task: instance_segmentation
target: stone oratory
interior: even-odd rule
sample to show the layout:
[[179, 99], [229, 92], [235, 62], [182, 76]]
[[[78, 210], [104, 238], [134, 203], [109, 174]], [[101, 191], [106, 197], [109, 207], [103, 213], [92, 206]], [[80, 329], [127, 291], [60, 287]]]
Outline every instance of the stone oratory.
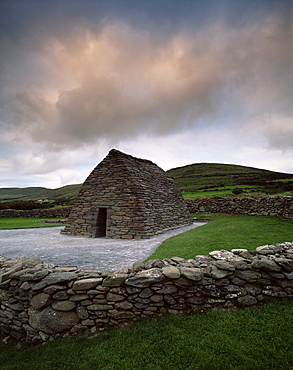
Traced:
[[188, 225], [192, 223], [187, 206], [179, 190], [172, 179], [159, 167], [150, 161], [136, 158], [114, 149], [113, 148], [91, 173], [82, 186], [72, 209], [65, 227], [61, 232], [65, 234], [90, 237], [107, 237], [117, 239], [145, 239], [172, 229]]

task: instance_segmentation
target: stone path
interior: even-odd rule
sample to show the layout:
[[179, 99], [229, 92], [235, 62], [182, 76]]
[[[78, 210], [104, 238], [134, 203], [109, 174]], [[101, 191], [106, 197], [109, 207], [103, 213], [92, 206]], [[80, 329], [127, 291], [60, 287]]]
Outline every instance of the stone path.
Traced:
[[8, 230], [0, 230], [0, 255], [10, 258], [23, 257], [39, 257], [44, 263], [52, 263], [58, 265], [73, 265], [84, 269], [104, 271], [102, 270], [116, 270], [125, 266], [131, 267], [134, 262], [144, 260], [153, 253], [158, 246], [165, 240], [170, 237], [197, 227], [204, 225], [205, 223], [196, 222], [188, 226], [172, 230], [149, 239], [139, 240], [118, 240], [103, 238], [90, 238], [78, 237], [60, 234], [61, 227]]

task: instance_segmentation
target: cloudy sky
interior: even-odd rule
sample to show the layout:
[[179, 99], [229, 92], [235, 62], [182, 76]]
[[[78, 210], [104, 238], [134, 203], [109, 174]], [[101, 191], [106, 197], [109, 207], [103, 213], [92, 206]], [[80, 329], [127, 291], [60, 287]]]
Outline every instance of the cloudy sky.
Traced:
[[54, 188], [83, 181], [113, 147], [134, 156], [151, 160], [164, 169], [202, 162], [228, 163], [293, 173], [293, 130], [292, 107], [293, 87], [292, 0], [280, 0], [48, 0], [0, 0], [0, 187], [44, 186]]

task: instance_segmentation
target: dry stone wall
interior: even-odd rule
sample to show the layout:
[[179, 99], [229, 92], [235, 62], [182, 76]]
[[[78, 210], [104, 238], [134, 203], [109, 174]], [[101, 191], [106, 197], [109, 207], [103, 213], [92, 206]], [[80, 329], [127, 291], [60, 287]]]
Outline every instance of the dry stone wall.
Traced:
[[178, 257], [167, 259], [149, 261], [145, 264], [136, 262], [132, 268], [126, 268], [113, 272], [94, 272], [81, 270], [73, 266], [62, 267], [43, 263], [36, 258], [26, 258], [8, 259], [0, 256], [0, 331], [7, 339], [10, 337], [35, 343], [73, 334], [94, 334], [104, 327], [120, 325], [130, 320], [137, 320], [142, 317], [160, 316], [169, 313], [183, 313], [212, 308], [228, 309], [253, 305], [263, 301], [267, 297], [281, 298], [293, 296], [293, 242], [262, 246], [253, 251], [242, 249], [214, 251], [207, 256], [197, 256], [193, 259], [185, 260]]
[[43, 209], [23, 210], [15, 210], [11, 209], [7, 210], [1, 210], [0, 213], [0, 219], [1, 217], [8, 218], [28, 217], [39, 218], [45, 218], [64, 217], [68, 217], [71, 210], [71, 207], [66, 207], [62, 208]]
[[160, 168], [150, 161], [136, 158], [116, 150], [112, 149], [106, 157], [90, 174], [82, 186], [62, 234], [96, 237], [105, 236], [115, 239], [145, 239], [173, 228], [189, 225], [191, 221], [188, 210], [181, 193], [171, 178]]
[[250, 215], [256, 215], [273, 216], [291, 219], [293, 219], [293, 196], [275, 196], [277, 197], [249, 198], [211, 198], [207, 199], [207, 198], [191, 200], [186, 201], [190, 213], [216, 213]]

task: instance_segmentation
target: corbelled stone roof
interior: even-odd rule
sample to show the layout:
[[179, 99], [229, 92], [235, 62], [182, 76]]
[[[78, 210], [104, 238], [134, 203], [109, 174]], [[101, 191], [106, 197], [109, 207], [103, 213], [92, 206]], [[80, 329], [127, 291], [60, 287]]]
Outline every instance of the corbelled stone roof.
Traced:
[[132, 239], [148, 238], [158, 233], [174, 228], [186, 225], [191, 223], [189, 213], [180, 191], [170, 177], [160, 167], [148, 160], [132, 157], [113, 148], [106, 157], [90, 174], [82, 186], [63, 233], [72, 235], [97, 236], [105, 236], [113, 238]]

